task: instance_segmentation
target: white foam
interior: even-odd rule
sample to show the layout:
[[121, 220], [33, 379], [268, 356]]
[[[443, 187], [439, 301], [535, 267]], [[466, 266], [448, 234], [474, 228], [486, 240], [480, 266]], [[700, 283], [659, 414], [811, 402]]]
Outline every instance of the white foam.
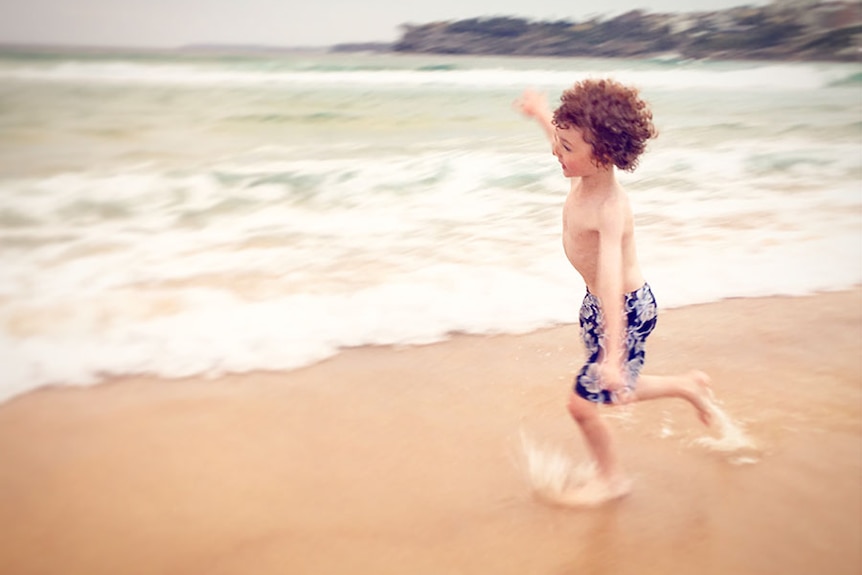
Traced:
[[[575, 320], [583, 284], [564, 259], [559, 239], [560, 181], [553, 167], [543, 169], [544, 155], [458, 151], [382, 157], [361, 165], [339, 158], [219, 165], [223, 179], [202, 173], [157, 172], [148, 167], [122, 174], [86, 172], [35, 180], [7, 181], [0, 207], [32, 216], [32, 226], [1, 231], [0, 237], [26, 237], [38, 243], [25, 249], [1, 242], [0, 295], [15, 305], [0, 303], [0, 319], [8, 361], [0, 379], [0, 398], [47, 383], [92, 382], [107, 373], [147, 372], [165, 376], [298, 367], [328, 356], [347, 346], [437, 341], [453, 331], [476, 333], [518, 332]], [[862, 245], [858, 242], [860, 198], [848, 190], [819, 188], [814, 194], [746, 188], [738, 182], [732, 196], [652, 185], [632, 190], [642, 264], [663, 308], [744, 296], [796, 295], [862, 284]], [[308, 198], [294, 194], [290, 184], [269, 188], [251, 185], [261, 177], [284, 175], [319, 179], [319, 193]], [[78, 202], [119, 202], [129, 213], [123, 217], [85, 216], [79, 223], [63, 214]], [[507, 186], [506, 176], [525, 176], [534, 184]], [[241, 207], [217, 210], [220, 201], [242, 199]], [[433, 184], [415, 184], [432, 176]]]
[[215, 288], [170, 288], [137, 291], [91, 290], [89, 297], [80, 297], [81, 289], [71, 291], [60, 304], [56, 298], [63, 292], [54, 288], [19, 305], [0, 309], [0, 323], [20, 335], [6, 337], [2, 345], [8, 356], [0, 381], [0, 396], [7, 397], [25, 387], [56, 383], [92, 383], [104, 374], [150, 373], [167, 377], [246, 371], [256, 369], [289, 369], [312, 363], [347, 347], [370, 344], [416, 344], [438, 341], [452, 331], [489, 333], [529, 331], [561, 319], [574, 321], [568, 290], [556, 282], [503, 269], [445, 265], [423, 269], [404, 278], [346, 293], [314, 293], [314, 289], [255, 301]]
[[697, 62], [681, 63], [674, 67], [658, 65], [650, 69], [648, 64], [617, 61], [599, 67], [589, 61], [584, 61], [581, 67], [561, 69], [523, 69], [466, 67], [441, 70], [386, 68], [375, 70], [312, 70], [278, 68], [266, 70], [253, 70], [205, 64], [197, 65], [176, 62], [142, 63], [99, 61], [94, 62], [72, 61], [47, 65], [8, 65], [0, 68], [0, 78], [11, 80], [193, 86], [228, 86], [273, 88], [280, 89], [299, 86], [398, 88], [412, 87], [467, 88], [521, 88], [528, 86], [563, 88], [581, 79], [607, 76], [651, 90], [749, 90], [777, 92], [813, 90], [826, 87], [847, 77], [853, 69], [839, 65], [821, 66], [814, 64], [754, 64], [723, 69], [718, 65]]

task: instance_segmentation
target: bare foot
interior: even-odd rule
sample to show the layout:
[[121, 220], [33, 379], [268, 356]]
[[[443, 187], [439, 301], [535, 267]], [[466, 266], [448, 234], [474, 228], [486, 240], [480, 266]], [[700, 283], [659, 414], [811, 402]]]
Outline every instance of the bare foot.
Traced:
[[568, 507], [595, 507], [614, 500], [622, 498], [630, 493], [632, 484], [629, 479], [622, 477], [610, 481], [594, 477], [586, 482], [571, 486], [558, 495], [555, 502]]
[[689, 392], [689, 400], [698, 412], [698, 416], [702, 423], [708, 427], [711, 425], [712, 421], [714, 397], [711, 388], [711, 381], [708, 375], [701, 371], [693, 370], [687, 374], [690, 383], [687, 387]]

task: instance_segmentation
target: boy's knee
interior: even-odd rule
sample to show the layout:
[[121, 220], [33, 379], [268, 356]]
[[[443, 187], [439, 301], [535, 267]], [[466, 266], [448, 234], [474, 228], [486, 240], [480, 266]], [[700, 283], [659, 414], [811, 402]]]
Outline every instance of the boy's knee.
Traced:
[[576, 392], [572, 391], [569, 397], [567, 408], [571, 416], [576, 422], [581, 423], [591, 420], [598, 416], [596, 405], [579, 396]]

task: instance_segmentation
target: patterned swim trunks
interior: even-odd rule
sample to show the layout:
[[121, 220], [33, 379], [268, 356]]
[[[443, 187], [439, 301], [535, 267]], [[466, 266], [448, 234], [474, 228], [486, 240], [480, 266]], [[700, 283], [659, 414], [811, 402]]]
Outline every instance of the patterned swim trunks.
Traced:
[[[602, 388], [599, 373], [600, 362], [604, 349], [604, 321], [599, 299], [588, 291], [581, 306], [579, 319], [581, 328], [581, 335], [586, 348], [588, 359], [575, 379], [574, 391], [580, 396], [590, 401], [598, 403], [613, 403], [614, 394]], [[657, 308], [655, 298], [649, 285], [645, 283], [641, 288], [625, 295], [623, 313], [627, 323], [625, 342], [625, 361], [623, 365], [623, 375], [628, 389], [633, 390], [644, 363], [646, 339], [655, 327], [657, 319]]]

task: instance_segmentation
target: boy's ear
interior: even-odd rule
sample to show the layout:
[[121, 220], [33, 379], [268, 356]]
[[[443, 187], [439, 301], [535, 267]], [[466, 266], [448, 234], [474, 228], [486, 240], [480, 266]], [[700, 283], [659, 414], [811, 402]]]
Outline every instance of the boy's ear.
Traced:
[[597, 157], [591, 151], [591, 156], [593, 164], [598, 168], [603, 169], [611, 168], [614, 164], [610, 161], [603, 161]]

